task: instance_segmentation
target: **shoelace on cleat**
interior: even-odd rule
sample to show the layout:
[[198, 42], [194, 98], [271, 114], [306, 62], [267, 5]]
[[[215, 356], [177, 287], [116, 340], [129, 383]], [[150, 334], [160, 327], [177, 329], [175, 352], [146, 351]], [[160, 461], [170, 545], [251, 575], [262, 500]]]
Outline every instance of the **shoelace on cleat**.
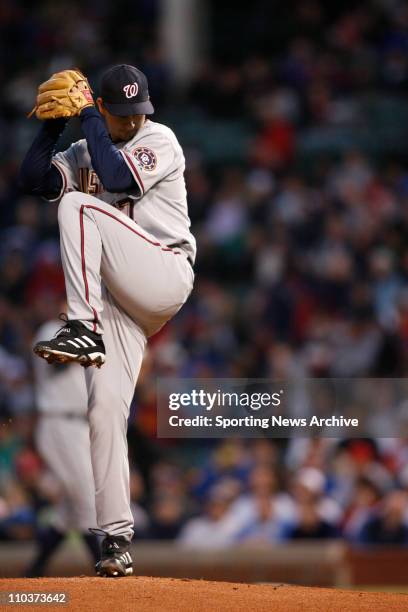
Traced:
[[[105, 531], [101, 529], [97, 528], [89, 528], [90, 532], [95, 535], [101, 535], [105, 536], [102, 542], [102, 549], [103, 553], [113, 553], [122, 554], [127, 552], [127, 549], [130, 543], [126, 539], [119, 536], [114, 536], [110, 535]], [[123, 540], [123, 543], [117, 541], [119, 540]]]
[[58, 319], [64, 322], [64, 325], [58, 329], [54, 335], [54, 339], [62, 335], [68, 334], [74, 331], [74, 332], [82, 326], [79, 321], [73, 320], [69, 321], [66, 313], [60, 313]]

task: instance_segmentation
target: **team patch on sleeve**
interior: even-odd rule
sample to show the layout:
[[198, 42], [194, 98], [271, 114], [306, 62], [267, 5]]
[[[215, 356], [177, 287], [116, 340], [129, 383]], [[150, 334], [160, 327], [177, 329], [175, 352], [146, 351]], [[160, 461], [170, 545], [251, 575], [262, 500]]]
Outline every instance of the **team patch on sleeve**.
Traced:
[[155, 153], [150, 149], [146, 147], [138, 147], [133, 151], [133, 155], [134, 155], [137, 161], [143, 170], [148, 171], [152, 171], [156, 168], [157, 162], [157, 158]]

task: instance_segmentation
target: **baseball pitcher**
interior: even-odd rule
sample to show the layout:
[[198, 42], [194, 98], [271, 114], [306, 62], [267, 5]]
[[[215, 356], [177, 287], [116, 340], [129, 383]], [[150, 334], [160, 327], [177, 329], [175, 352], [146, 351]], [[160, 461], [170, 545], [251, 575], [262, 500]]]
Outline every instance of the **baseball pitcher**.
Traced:
[[[48, 361], [75, 362], [86, 367], [92, 467], [95, 481], [97, 525], [106, 534], [102, 544], [102, 557], [96, 567], [97, 574], [104, 576], [123, 576], [133, 573], [129, 545], [133, 534], [129, 495], [129, 474], [126, 434], [129, 409], [148, 337], [156, 333], [185, 303], [193, 287], [196, 247], [187, 211], [183, 152], [174, 134], [169, 128], [150, 119], [154, 109], [149, 98], [147, 78], [136, 67], [118, 64], [102, 76], [100, 93], [95, 106], [91, 90], [85, 76], [75, 69], [57, 73], [40, 86], [36, 106], [33, 111], [44, 123], [27, 154], [21, 167], [21, 183], [25, 191], [59, 203], [58, 217], [68, 308], [66, 324], [54, 338], [41, 341], [35, 345], [34, 352]], [[64, 152], [55, 154], [55, 146], [70, 116], [79, 116], [84, 139], [74, 143]]]

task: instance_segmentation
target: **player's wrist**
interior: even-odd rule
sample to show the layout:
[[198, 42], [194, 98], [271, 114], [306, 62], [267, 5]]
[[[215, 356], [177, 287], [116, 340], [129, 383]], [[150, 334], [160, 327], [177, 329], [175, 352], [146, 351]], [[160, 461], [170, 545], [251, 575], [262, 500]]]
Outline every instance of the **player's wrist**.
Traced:
[[79, 112], [80, 117], [84, 111], [88, 109], [95, 109], [95, 106], [92, 102], [81, 107], [81, 110], [80, 108]]
[[56, 118], [54, 119], [48, 119], [43, 122], [43, 132], [54, 138], [58, 138], [64, 130], [70, 118]]
[[98, 111], [95, 106], [96, 105], [90, 104], [86, 106], [85, 106], [80, 110], [79, 115], [80, 119], [85, 119], [89, 117], [100, 117], [100, 115]]

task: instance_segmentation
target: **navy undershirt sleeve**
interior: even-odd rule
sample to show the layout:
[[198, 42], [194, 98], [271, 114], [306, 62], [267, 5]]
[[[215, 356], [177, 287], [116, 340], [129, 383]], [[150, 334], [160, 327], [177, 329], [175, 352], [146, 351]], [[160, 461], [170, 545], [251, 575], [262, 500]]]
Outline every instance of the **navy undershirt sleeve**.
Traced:
[[45, 121], [27, 153], [23, 161], [20, 169], [19, 180], [20, 187], [24, 192], [52, 199], [56, 197], [60, 194], [62, 187], [62, 178], [60, 172], [51, 162], [56, 149], [56, 144], [66, 125], [67, 120], [63, 119], [54, 119]]
[[80, 115], [81, 127], [87, 142], [88, 149], [91, 159], [93, 168], [104, 187], [108, 192], [119, 193], [133, 191], [138, 188], [132, 174], [118, 149], [113, 143], [102, 118], [99, 112], [93, 107], [88, 107], [83, 110]]

